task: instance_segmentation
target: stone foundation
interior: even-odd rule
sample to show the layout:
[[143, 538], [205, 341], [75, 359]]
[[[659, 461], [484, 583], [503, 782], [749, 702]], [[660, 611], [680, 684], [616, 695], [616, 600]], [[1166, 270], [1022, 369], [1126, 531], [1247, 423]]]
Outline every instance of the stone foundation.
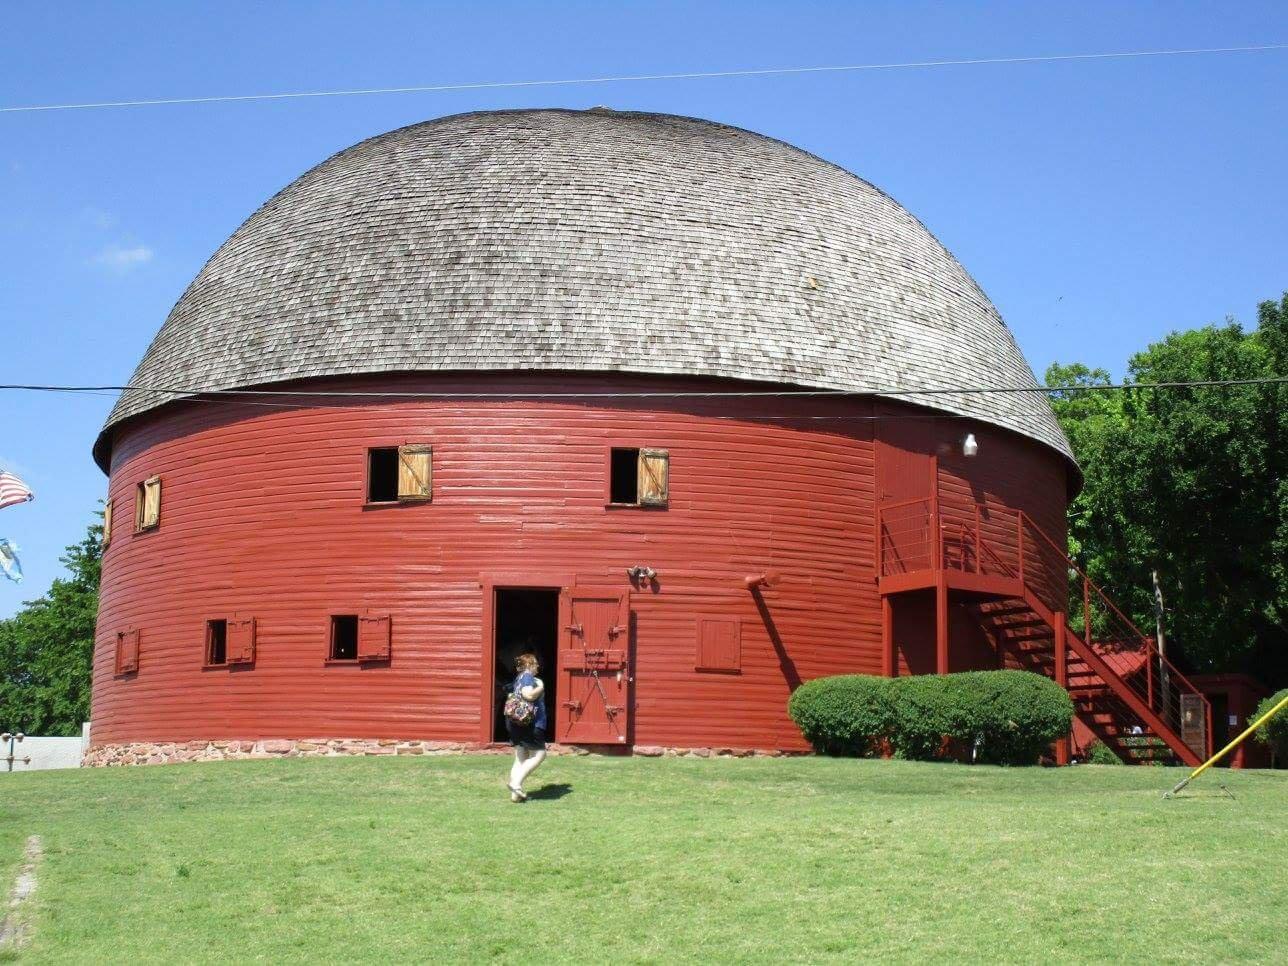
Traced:
[[[387, 739], [318, 739], [284, 739], [139, 743], [90, 747], [81, 762], [86, 767], [163, 764], [244, 759], [395, 755], [510, 754], [510, 745], [460, 742]], [[561, 745], [551, 743], [548, 748], [551, 755], [584, 755], [596, 753], [653, 757], [727, 758], [734, 757], [777, 757], [801, 753], [780, 751], [733, 748], [638, 746], [631, 748], [609, 747], [606, 751], [596, 747]]]

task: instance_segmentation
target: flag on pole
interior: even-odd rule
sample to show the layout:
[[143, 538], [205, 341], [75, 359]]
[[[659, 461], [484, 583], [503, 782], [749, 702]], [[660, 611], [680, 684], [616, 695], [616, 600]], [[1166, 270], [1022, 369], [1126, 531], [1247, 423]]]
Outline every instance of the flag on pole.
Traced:
[[0, 470], [0, 509], [13, 505], [30, 501], [34, 499], [32, 491], [15, 475], [6, 471]]
[[23, 578], [21, 566], [17, 556], [18, 546], [5, 538], [0, 538], [0, 570], [7, 577], [15, 583], [21, 583]]

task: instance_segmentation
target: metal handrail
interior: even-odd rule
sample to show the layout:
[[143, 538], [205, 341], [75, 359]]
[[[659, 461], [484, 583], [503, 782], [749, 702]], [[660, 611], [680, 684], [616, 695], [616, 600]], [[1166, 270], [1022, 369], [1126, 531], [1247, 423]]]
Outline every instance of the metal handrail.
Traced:
[[[1110, 623], [1118, 626], [1099, 644], [1115, 643], [1143, 655], [1143, 667], [1118, 669], [1113, 654], [1101, 654], [1106, 666], [1153, 711], [1162, 713], [1170, 726], [1180, 722], [1181, 696], [1187, 693], [1199, 697], [1208, 725], [1205, 738], [1211, 743], [1211, 707], [1204, 694], [1159, 651], [1150, 636], [1144, 633], [1032, 518], [1022, 510], [1003, 511], [1015, 515], [1016, 557], [1014, 568], [984, 537], [978, 503], [974, 506], [974, 519], [944, 521], [934, 498], [923, 497], [878, 506], [878, 572], [885, 576], [887, 556], [895, 556], [902, 571], [952, 569], [982, 574], [985, 556], [1006, 576], [1018, 580], [1026, 592], [1037, 595], [1037, 589], [1026, 576], [1026, 537], [1029, 530], [1056, 555], [1057, 559], [1083, 583], [1083, 639], [1088, 648], [1094, 644], [1092, 632], [1092, 600], [1103, 606]], [[892, 522], [888, 513], [916, 506], [923, 507], [924, 526], [935, 538], [901, 542], [897, 548], [893, 538], [918, 531], [922, 525], [893, 528], [889, 524], [909, 520], [908, 514], [898, 514]], [[948, 549], [950, 537], [955, 535], [961, 558], [955, 561]], [[922, 548], [929, 542], [933, 548], [928, 555]], [[911, 556], [907, 552], [913, 545], [919, 551]], [[1136, 678], [1143, 669], [1145, 681]], [[1158, 662], [1159, 673], [1155, 674], [1154, 661]]]

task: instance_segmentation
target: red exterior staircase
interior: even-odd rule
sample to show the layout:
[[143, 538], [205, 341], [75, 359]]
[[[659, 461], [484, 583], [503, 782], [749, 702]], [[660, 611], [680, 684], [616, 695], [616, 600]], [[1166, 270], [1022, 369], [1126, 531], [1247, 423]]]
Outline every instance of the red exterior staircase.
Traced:
[[[878, 575], [882, 595], [934, 587], [966, 605], [993, 642], [1002, 663], [1050, 676], [1070, 692], [1079, 721], [1127, 763], [1180, 762], [1195, 768], [1211, 754], [1211, 710], [1204, 696], [1157, 649], [1153, 639], [1134, 625], [1045, 532], [1021, 511], [986, 511], [977, 505], [972, 514], [943, 515], [936, 501], [932, 497], [884, 505], [878, 511]], [[1069, 621], [1066, 611], [1074, 589], [1081, 591], [1080, 627]]]

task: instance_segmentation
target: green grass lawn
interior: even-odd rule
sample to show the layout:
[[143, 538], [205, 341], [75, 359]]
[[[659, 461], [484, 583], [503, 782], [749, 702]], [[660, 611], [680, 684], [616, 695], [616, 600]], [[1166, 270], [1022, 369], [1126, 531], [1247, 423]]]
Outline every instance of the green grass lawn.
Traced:
[[1288, 773], [1220, 773], [1238, 799], [1226, 798], [1206, 775], [1181, 801], [1158, 799], [1184, 772], [1147, 768], [1013, 769], [813, 758], [740, 760], [557, 758], [546, 763], [531, 787], [549, 783], [552, 796], [513, 806], [503, 792], [501, 757], [257, 761], [0, 776], [0, 863], [6, 892], [29, 834], [45, 841], [27, 961], [396, 960], [822, 960], [877, 956], [899, 960], [1288, 961]]

